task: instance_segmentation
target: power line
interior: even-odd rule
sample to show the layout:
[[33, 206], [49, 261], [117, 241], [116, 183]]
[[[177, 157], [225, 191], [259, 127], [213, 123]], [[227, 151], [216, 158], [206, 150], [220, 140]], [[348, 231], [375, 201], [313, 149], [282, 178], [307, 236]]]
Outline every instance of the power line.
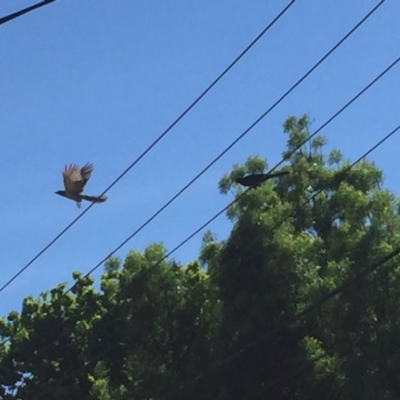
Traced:
[[19, 17], [34, 10], [47, 5], [57, 0], [45, 0], [41, 2], [16, 12], [0, 18], [0, 25], [10, 21]]
[[[89, 271], [84, 275], [83, 279], [90, 275], [104, 263], [108, 258], [114, 254], [121, 248], [168, 206], [204, 173], [227, 151], [225, 150], [216, 158], [183, 188], [176, 194], [150, 218], [122, 242], [104, 258], [100, 261]], [[355, 101], [378, 81], [396, 65], [400, 61], [400, 57], [399, 57], [393, 62], [366, 86], [342, 107], [331, 117], [326, 121], [312, 134], [305, 140], [297, 146], [286, 156], [289, 157], [293, 154], [336, 118]], [[197, 229], [183, 241], [164, 256], [164, 257], [159, 263], [163, 261], [189, 241], [211, 223], [226, 211], [233, 204], [240, 198], [238, 197], [231, 202]], [[282, 164], [287, 159], [283, 159], [267, 172], [270, 173]], [[249, 132], [255, 125], [254, 122], [245, 132]], [[251, 188], [243, 192], [241, 196], [245, 194]], [[76, 283], [67, 291], [72, 290]], [[231, 148], [232, 144], [227, 147], [227, 150]], [[238, 139], [231, 143], [237, 143]], [[316, 192], [313, 196], [315, 196], [320, 192]], [[287, 217], [288, 219], [292, 214]], [[244, 137], [242, 135], [238, 137]]]
[[[171, 398], [171, 396], [180, 392], [191, 384], [196, 383], [203, 379], [212, 372], [226, 364], [234, 360], [248, 351], [248, 350], [257, 346], [262, 342], [274, 336], [283, 329], [290, 326], [311, 312], [315, 311], [332, 298], [346, 289], [360, 279], [364, 277], [392, 259], [400, 253], [400, 245], [399, 247], [381, 258], [370, 266], [362, 270], [323, 296], [316, 302], [312, 304], [291, 318], [286, 323], [281, 324], [266, 335], [251, 343], [229, 357], [219, 362], [215, 365], [211, 367], [204, 373], [191, 380], [183, 385], [176, 391], [166, 396], [165, 399]], [[393, 135], [400, 129], [400, 125], [399, 125], [389, 133], [355, 162], [345, 170], [347, 172], [359, 162], [383, 143]]]
[[[138, 228], [92, 268], [82, 279], [86, 278], [102, 265], [107, 259], [118, 251], [152, 221], [181, 195], [206, 172], [233, 147], [242, 139], [259, 123], [279, 104], [302, 82], [335, 50], [359, 27], [365, 22], [370, 15], [380, 6], [381, 2], [372, 10], [338, 42], [309, 70], [293, 85], [274, 103], [218, 155], [180, 190], [156, 212]], [[329, 119], [315, 132], [308, 138], [296, 147], [290, 154], [295, 152], [327, 125], [331, 122], [364, 93], [387, 73], [392, 68], [400, 61], [400, 56], [392, 63], [364, 88]], [[177, 250], [198, 233], [223, 213], [230, 205], [227, 206], [203, 225], [178, 246], [173, 249], [166, 257]], [[286, 160], [282, 159], [278, 164], [269, 171], [270, 173]], [[68, 291], [72, 289], [73, 285]]]
[[[165, 255], [165, 257], [151, 267], [150, 269], [158, 265], [188, 241], [202, 230], [241, 198], [252, 188], [250, 188], [238, 196], [222, 210], [199, 228], [191, 235]], [[400, 125], [399, 125], [390, 132], [372, 147], [364, 153], [353, 163], [339, 173], [340, 177], [343, 178], [352, 168], [380, 146], [396, 133], [400, 130]], [[297, 213], [293, 210], [271, 228], [271, 232], [275, 230], [289, 218]], [[299, 209], [306, 205], [319, 194], [324, 190], [320, 189], [300, 204]], [[311, 306], [297, 316], [299, 319], [307, 313], [311, 311]], [[328, 124], [324, 123], [321, 127], [310, 136], [307, 140], [309, 140], [324, 127]], [[270, 173], [278, 167], [283, 161], [281, 161], [268, 171], [267, 174]], [[342, 285], [343, 289], [353, 283], [355, 283], [350, 278], [348, 283]], [[213, 273], [206, 278], [209, 280], [213, 277]], [[333, 293], [332, 297], [338, 293], [338, 292], [333, 291], [329, 294]], [[317, 303], [317, 307], [323, 304]], [[334, 118], [330, 118], [327, 122], [332, 120]], [[288, 157], [290, 157], [293, 153], [292, 151]], [[358, 95], [352, 99], [354, 99], [360, 96]], [[396, 253], [400, 252], [400, 247]], [[353, 101], [349, 101], [348, 105]], [[298, 151], [297, 147], [294, 151]], [[372, 85], [368, 85], [369, 88]], [[365, 92], [364, 88], [362, 92]], [[304, 141], [303, 143], [300, 145], [304, 145]], [[194, 379], [200, 379], [199, 377]], [[296, 322], [294, 321], [290, 323]]]
[[[106, 193], [127, 174], [130, 170], [166, 136], [197, 104], [235, 65], [265, 34], [286, 12], [290, 7], [294, 4], [295, 0], [291, 0], [289, 4], [259, 33], [256, 37], [234, 60], [187, 108], [142, 152], [110, 185], [106, 188], [100, 196], [104, 195]], [[0, 288], [0, 293], [6, 288], [19, 276], [28, 268], [57, 241], [84, 215], [90, 210], [94, 203], [92, 203], [57, 235], [38, 253], [13, 276]]]

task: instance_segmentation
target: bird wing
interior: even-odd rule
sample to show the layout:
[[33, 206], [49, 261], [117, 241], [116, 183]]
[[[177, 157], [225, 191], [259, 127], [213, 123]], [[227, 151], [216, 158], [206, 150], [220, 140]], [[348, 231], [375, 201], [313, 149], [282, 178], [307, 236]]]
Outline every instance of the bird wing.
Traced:
[[68, 166], [66, 165], [63, 172], [63, 176], [65, 191], [77, 194], [81, 193], [86, 183], [89, 179], [92, 171], [93, 171], [93, 167], [91, 164], [87, 163], [81, 170], [77, 165], [71, 164]]
[[83, 187], [84, 187], [91, 176], [91, 174], [94, 168], [92, 164], [91, 163], [87, 163], [81, 168], [80, 172], [83, 180]]

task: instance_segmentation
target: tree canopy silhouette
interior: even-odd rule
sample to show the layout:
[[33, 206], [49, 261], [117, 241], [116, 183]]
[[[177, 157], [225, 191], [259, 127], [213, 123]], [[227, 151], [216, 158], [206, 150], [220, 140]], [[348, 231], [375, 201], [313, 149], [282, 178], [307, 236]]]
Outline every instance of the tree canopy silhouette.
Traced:
[[219, 181], [219, 189], [222, 194], [234, 193], [238, 200], [227, 209], [227, 216], [232, 222], [232, 231], [226, 239], [220, 241], [210, 232], [205, 232], [198, 260], [182, 266], [171, 258], [160, 262], [166, 252], [161, 244], [150, 244], [142, 254], [132, 249], [123, 261], [113, 258], [107, 261], [99, 290], [95, 289], [93, 280], [75, 272], [75, 288], [66, 294], [66, 284], [61, 284], [36, 298], [29, 296], [24, 299], [21, 312], [14, 311], [0, 321], [0, 338], [10, 341], [0, 349], [0, 382], [3, 388], [2, 399], [55, 399], [112, 400], [132, 399], [259, 400], [267, 398], [282, 399], [398, 399], [400, 395], [400, 345], [400, 317], [398, 311], [400, 292], [399, 261], [393, 259], [294, 324], [286, 324], [291, 318], [350, 277], [400, 245], [399, 198], [382, 187], [382, 171], [369, 161], [363, 160], [346, 173], [341, 173], [350, 165], [337, 149], [324, 153], [325, 139], [321, 136], [314, 138], [309, 145], [291, 155], [291, 151], [308, 136], [308, 116], [286, 118], [283, 128], [288, 138], [283, 169], [291, 172], [282, 179], [269, 180], [246, 194], [236, 178], [250, 174], [265, 174], [268, 164], [263, 158], [251, 155], [244, 164], [238, 164]]

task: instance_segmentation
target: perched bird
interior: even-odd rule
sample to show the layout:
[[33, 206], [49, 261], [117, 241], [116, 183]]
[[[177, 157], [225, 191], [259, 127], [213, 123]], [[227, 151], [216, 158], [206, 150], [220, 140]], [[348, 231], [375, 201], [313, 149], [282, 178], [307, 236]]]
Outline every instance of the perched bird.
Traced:
[[244, 177], [240, 177], [235, 179], [235, 182], [247, 187], [256, 187], [267, 180], [273, 178], [283, 176], [289, 174], [289, 172], [287, 171], [283, 171], [281, 172], [274, 173], [268, 174], [254, 174], [248, 175]]
[[62, 171], [65, 190], [59, 190], [54, 193], [75, 201], [80, 209], [82, 200], [86, 200], [92, 202], [103, 202], [107, 200], [107, 196], [93, 196], [87, 195], [82, 193], [85, 186], [90, 177], [93, 170], [93, 166], [91, 163], [87, 163], [80, 169], [77, 165], [71, 164], [68, 166], [66, 165], [63, 172]]

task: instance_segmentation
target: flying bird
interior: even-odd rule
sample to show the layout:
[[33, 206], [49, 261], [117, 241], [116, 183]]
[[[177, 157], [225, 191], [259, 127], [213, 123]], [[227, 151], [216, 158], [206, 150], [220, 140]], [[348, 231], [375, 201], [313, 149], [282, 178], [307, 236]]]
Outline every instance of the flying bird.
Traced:
[[244, 177], [240, 177], [235, 179], [235, 182], [247, 187], [256, 187], [260, 185], [262, 183], [269, 179], [282, 176], [289, 174], [289, 172], [287, 171], [284, 171], [275, 173], [267, 174], [254, 174], [248, 175]]
[[85, 186], [87, 182], [90, 178], [92, 172], [94, 168], [91, 163], [87, 163], [81, 168], [74, 164], [66, 165], [63, 172], [62, 171], [64, 186], [65, 190], [59, 190], [54, 193], [75, 201], [80, 209], [82, 200], [93, 202], [104, 202], [107, 200], [107, 196], [93, 196], [87, 195], [82, 193]]

